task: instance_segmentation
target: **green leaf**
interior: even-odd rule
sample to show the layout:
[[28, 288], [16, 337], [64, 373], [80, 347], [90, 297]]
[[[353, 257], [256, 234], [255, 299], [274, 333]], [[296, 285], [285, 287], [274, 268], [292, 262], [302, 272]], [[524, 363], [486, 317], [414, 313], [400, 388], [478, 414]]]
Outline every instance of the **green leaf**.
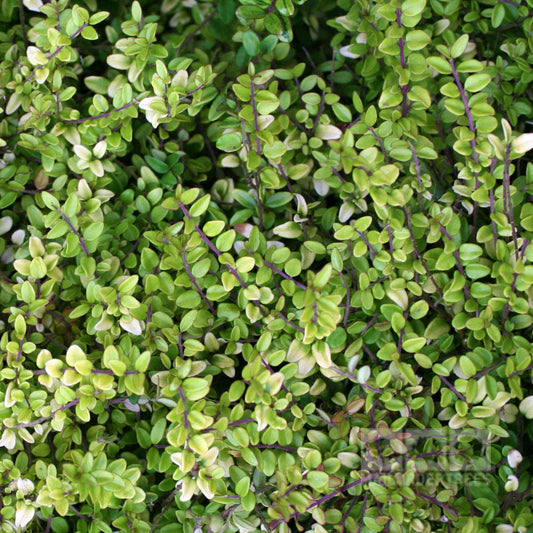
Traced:
[[348, 107], [340, 103], [336, 103], [331, 106], [335, 115], [340, 121], [345, 122], [352, 122], [352, 113], [349, 107]]
[[475, 364], [471, 361], [469, 357], [465, 356], [461, 356], [459, 359], [459, 364], [462, 371], [464, 373], [467, 378], [471, 377], [475, 375], [477, 371]]
[[249, 492], [250, 484], [250, 479], [248, 476], [244, 476], [236, 483], [235, 487], [235, 491], [239, 496], [244, 497]]
[[136, 287], [139, 280], [139, 276], [137, 275], [133, 275], [122, 281], [118, 287], [118, 292], [124, 294], [128, 294], [132, 293], [135, 288]]
[[278, 208], [290, 203], [293, 197], [292, 193], [286, 192], [280, 192], [274, 194], [268, 198], [265, 202], [265, 206], [272, 208]]
[[136, 371], [141, 373], [146, 372], [147, 369], [151, 359], [149, 351], [145, 351], [135, 358], [135, 369]]
[[426, 0], [404, 0], [401, 7], [402, 13], [410, 17], [418, 15], [423, 11], [426, 5]]
[[405, 352], [412, 353], [418, 352], [425, 346], [427, 341], [424, 337], [416, 337], [403, 341], [402, 348]]
[[470, 264], [465, 267], [465, 271], [467, 275], [470, 279], [480, 279], [490, 274], [491, 270], [488, 266], [480, 264]]
[[165, 418], [161, 418], [153, 425], [150, 434], [150, 439], [153, 444], [158, 444], [163, 438], [165, 434], [167, 425]]
[[216, 242], [216, 246], [219, 251], [224, 252], [229, 251], [232, 247], [236, 237], [236, 232], [232, 229], [223, 233], [217, 237]]
[[240, 189], [236, 189], [232, 192], [234, 200], [244, 207], [251, 209], [255, 211], [257, 207], [257, 203], [255, 199], [251, 194]]
[[208, 207], [212, 197], [208, 194], [202, 197], [195, 202], [189, 209], [189, 214], [192, 216], [200, 216], [205, 213]]
[[409, 50], [413, 51], [417, 51], [423, 49], [431, 42], [431, 38], [425, 31], [419, 30], [412, 30], [407, 33], [406, 38], [406, 45]]
[[446, 75], [451, 74], [452, 70], [450, 65], [448, 61], [444, 58], [436, 56], [432, 56], [427, 58], [427, 64], [439, 73]]
[[260, 49], [260, 41], [257, 35], [252, 30], [248, 30], [243, 33], [242, 40], [243, 46], [246, 52], [249, 56], [254, 57], [259, 53]]
[[231, 132], [223, 135], [217, 139], [216, 144], [217, 148], [225, 152], [231, 152], [236, 151], [240, 149], [242, 143], [242, 139], [241, 135], [237, 133]]
[[94, 222], [85, 228], [83, 231], [84, 238], [89, 241], [93, 240], [98, 239], [104, 230], [104, 222]]
[[206, 396], [209, 391], [209, 385], [206, 379], [202, 378], [192, 377], [186, 379], [183, 383], [182, 388], [186, 397], [191, 401], [196, 401]]
[[316, 490], [320, 491], [324, 491], [327, 487], [329, 482], [329, 477], [327, 473], [321, 471], [313, 470], [307, 473], [306, 480], [309, 485]]
[[505, 5], [502, 3], [497, 3], [492, 9], [491, 19], [491, 23], [494, 28], [498, 28], [502, 23], [505, 17], [506, 13]]
[[151, 156], [147, 156], [146, 155], [145, 160], [152, 169], [156, 172], [160, 174], [163, 174], [169, 171], [169, 166], [164, 162]]
[[236, 8], [234, 0], [221, 0], [218, 4], [218, 12], [221, 19], [224, 24], [228, 25], [232, 23], [235, 19], [235, 14]]
[[465, 82], [464, 87], [466, 91], [473, 92], [478, 92], [485, 88], [492, 80], [490, 74], [486, 73], [476, 73], [478, 74], [473, 74], [468, 77]]
[[193, 309], [198, 307], [201, 303], [201, 296], [195, 291], [192, 290], [184, 292], [184, 293], [177, 297], [176, 303], [179, 308], [186, 309]]
[[455, 59], [463, 54], [469, 42], [469, 38], [468, 34], [463, 34], [457, 39], [451, 47], [450, 50], [451, 57]]
[[95, 29], [91, 26], [87, 26], [82, 30], [81, 35], [84, 39], [91, 40], [96, 40], [98, 39], [98, 35]]
[[264, 152], [265, 156], [269, 159], [276, 160], [280, 158], [284, 155], [287, 150], [287, 148], [283, 142], [279, 141], [276, 141], [271, 144], [266, 144], [264, 147]]
[[59, 209], [60, 207], [59, 201], [52, 195], [49, 193], [45, 191], [44, 190], [41, 194], [41, 199], [42, 197], [43, 202], [46, 206], [47, 207], [52, 210]]
[[51, 520], [51, 530], [55, 533], [68, 533], [69, 531], [69, 527], [68, 523], [64, 518], [55, 516]]

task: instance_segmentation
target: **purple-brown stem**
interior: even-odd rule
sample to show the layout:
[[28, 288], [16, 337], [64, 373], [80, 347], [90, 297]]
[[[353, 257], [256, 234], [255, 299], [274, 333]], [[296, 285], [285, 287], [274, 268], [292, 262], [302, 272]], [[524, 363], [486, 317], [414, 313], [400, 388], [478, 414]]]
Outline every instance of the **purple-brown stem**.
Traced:
[[258, 134], [259, 129], [258, 120], [258, 115], [256, 103], [255, 98], [255, 85], [252, 81], [251, 86], [251, 105], [253, 110], [254, 122], [254, 128], [256, 135], [256, 151], [259, 156], [261, 156], [261, 152], [260, 141]]
[[518, 259], [518, 247], [516, 226], [514, 222], [514, 217], [512, 201], [510, 190], [510, 173], [509, 168], [511, 163], [510, 159], [511, 145], [509, 144], [506, 149], [504, 165], [503, 182], [504, 208], [507, 203], [507, 215], [511, 228], [515, 251], [515, 258]]
[[354, 228], [354, 231], [358, 234], [374, 256], [377, 255], [377, 251], [376, 250], [369, 242], [366, 238], [363, 233]]
[[[465, 271], [461, 262], [459, 254], [457, 250], [454, 250], [453, 253], [454, 258], [455, 258], [459, 273], [465, 278], [465, 284], [463, 288], [463, 292], [466, 300], [470, 299], [470, 294], [466, 282], [467, 277]], [[442, 225], [440, 228], [441, 233], [451, 242], [453, 243], [453, 240], [451, 236]]]
[[[211, 241], [199, 227], [195, 223], [194, 228], [201, 238], [214, 253], [218, 257], [223, 254], [215, 247]], [[242, 279], [239, 275], [234, 268], [227, 264], [224, 266], [226, 266], [235, 277], [242, 288], [245, 290], [246, 286]], [[185, 216], [185, 217], [192, 221], [193, 220], [190, 214], [184, 204], [181, 201], [177, 203]]]
[[[262, 358], [261, 357], [261, 361], [263, 365], [270, 373], [270, 374], [274, 374], [275, 372], [272, 368], [269, 363]], [[281, 385], [281, 389], [288, 394], [289, 394], [289, 391], [283, 383]]]
[[[502, 324], [504, 324], [508, 316], [508, 314], [510, 310], [510, 303], [511, 302], [507, 301], [502, 316]], [[511, 284], [511, 289], [514, 294], [515, 291], [516, 283], [518, 275], [518, 273], [514, 271], [513, 276], [513, 280]], [[522, 260], [524, 256], [526, 249], [529, 244], [530, 243], [526, 240], [523, 244], [521, 253], [520, 258]]]
[[106, 118], [110, 116], [114, 113], [119, 112], [123, 110], [138, 104], [138, 103], [135, 99], [130, 102], [120, 107], [101, 114], [96, 116], [64, 121], [67, 124], [79, 124], [100, 119], [102, 118]]
[[382, 140], [377, 134], [373, 127], [369, 127], [369, 130], [377, 141], [384, 156], [385, 163], [388, 164], [389, 162], [388, 156], [386, 152], [385, 147]]
[[254, 447], [261, 449], [269, 449], [269, 448], [273, 449], [277, 449], [289, 452], [290, 453], [297, 453], [296, 449], [291, 447], [279, 445], [277, 444], [259, 444], [257, 445], [251, 445]]
[[[417, 246], [415, 237], [413, 233], [412, 228], [410, 217], [410, 209], [407, 211], [403, 209], [407, 224], [408, 229], [413, 247], [414, 255], [420, 262], [426, 273], [433, 284], [436, 290], [439, 295], [440, 299], [444, 300], [443, 292], [439, 285], [436, 282], [432, 273], [429, 269], [424, 259], [419, 251]], [[455, 316], [452, 310], [447, 304], [444, 304], [448, 312], [451, 316]]]
[[[47, 59], [51, 60], [57, 55], [64, 49], [66, 45], [60, 45], [55, 51], [51, 53], [46, 55]], [[70, 42], [75, 38], [82, 32], [84, 28], [88, 26], [88, 23], [85, 23], [69, 37]], [[38, 65], [36, 68], [25, 81], [31, 81], [34, 77], [37, 70], [44, 68], [44, 65]]]
[[297, 286], [303, 290], [307, 290], [307, 286], [306, 286], [285, 273], [277, 268], [275, 266], [263, 259], [262, 261], [265, 266], [266, 266], [287, 280], [294, 282]]
[[290, 183], [290, 181], [281, 164], [278, 164], [277, 167], [285, 181], [287, 185], [289, 192], [294, 193], [294, 191]]
[[[468, 121], [470, 131], [475, 135], [476, 132], [474, 122], [469, 105], [467, 96], [455, 66], [453, 58], [450, 58], [449, 61], [453, 76], [461, 96], [461, 99], [465, 109], [465, 113]], [[479, 164], [479, 158], [476, 149], [476, 141], [475, 136], [470, 140], [470, 144], [474, 161], [476, 165]], [[479, 186], [479, 176], [477, 171], [474, 171], [475, 181], [475, 190], [477, 190]], [[476, 227], [477, 213], [477, 202], [474, 202], [474, 227]]]
[[[311, 504], [307, 506], [304, 512], [308, 512], [315, 507], [319, 506], [337, 495], [345, 492], [354, 487], [372, 480], [376, 474], [370, 474], [358, 480], [350, 483], [322, 497]], [[284, 519], [279, 519], [275, 521], [270, 523], [270, 527], [275, 528], [281, 523], [287, 521]], [[288, 520], [304, 513], [297, 511], [288, 516]]]
[[255, 422], [256, 421], [252, 418], [246, 418], [248, 419], [244, 419], [237, 421], [233, 421], [235, 422], [228, 423], [228, 427], [231, 427], [244, 424]]
[[[491, 215], [495, 213], [495, 207], [494, 192], [492, 186], [489, 190], [489, 194], [490, 210]], [[493, 243], [495, 247], [497, 243], [497, 233], [496, 224], [492, 216], [491, 218], [491, 224], [493, 235]], [[491, 176], [494, 172], [495, 168], [497, 159], [494, 157], [491, 164], [490, 171]]]
[[447, 378], [441, 375], [438, 376], [454, 394], [461, 400], [468, 404], [467, 400], [451, 383]]
[[457, 517], [457, 513], [451, 508], [438, 500], [438, 499], [425, 494], [420, 492], [416, 490], [414, 490], [414, 491], [416, 495], [425, 499], [433, 504], [438, 506], [447, 511], [455, 518]]
[[341, 271], [339, 274], [341, 278], [341, 280], [347, 292], [346, 299], [347, 302], [344, 314], [343, 323], [345, 329], [349, 328], [348, 327], [348, 318], [350, 310], [350, 291], [349, 286], [346, 281], [344, 276]]
[[87, 517], [81, 514], [73, 505], [69, 505], [70, 508], [74, 513], [77, 517], [85, 521], [86, 522], [90, 522], [90, 519]]
[[367, 501], [368, 497], [368, 493], [365, 493], [365, 494], [361, 511], [361, 517], [359, 522], [359, 526], [357, 532], [357, 533], [361, 533], [361, 532], [363, 525], [363, 520], [365, 516]]
[[313, 125], [313, 130], [315, 130], [318, 125], [321, 116], [323, 112], [325, 101], [325, 94], [326, 93], [322, 92], [320, 106]]
[[190, 268], [186, 258], [186, 253], [184, 248], [181, 253], [184, 266], [187, 274], [191, 282], [195, 288], [198, 293], [204, 301], [213, 315], [216, 317], [216, 312], [212, 304], [207, 298], [205, 294], [198, 285], [195, 279], [190, 270]]
[[28, 45], [26, 30], [25, 21], [24, 5], [22, 0], [19, 0], [19, 17], [21, 28], [22, 37], [24, 48], [25, 49], [27, 49]]
[[425, 213], [425, 209], [424, 207], [422, 193], [423, 187], [421, 177], [421, 169], [419, 160], [415, 149], [411, 142], [407, 141], [412, 153], [415, 166], [416, 173], [417, 183], [419, 187], [418, 195], [421, 211], [423, 213]]
[[87, 249], [84, 241], [79, 232], [75, 229], [70, 220], [63, 211], [59, 210], [58, 210], [63, 219], [64, 219], [71, 230], [74, 234], [78, 237], [80, 245], [86, 257], [90, 257], [90, 255]]
[[185, 429], [189, 432], [189, 424], [187, 408], [187, 402], [181, 386], [179, 388], [178, 386], [178, 391], [179, 395], [184, 407], [184, 416], [183, 421]]
[[52, 411], [50, 415], [41, 417], [31, 422], [21, 423], [12, 427], [16, 428], [21, 428], [32, 427], [48, 420], [52, 418], [57, 412], [61, 411], [66, 410], [78, 404], [81, 399], [78, 398], [53, 411]]

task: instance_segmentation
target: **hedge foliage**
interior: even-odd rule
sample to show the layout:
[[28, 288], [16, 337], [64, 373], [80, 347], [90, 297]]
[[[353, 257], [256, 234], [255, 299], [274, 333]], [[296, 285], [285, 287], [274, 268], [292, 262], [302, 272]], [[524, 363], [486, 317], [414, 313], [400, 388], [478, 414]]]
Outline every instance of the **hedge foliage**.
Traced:
[[533, 165], [526, 154], [532, 147], [533, 1], [387, 0], [171, 0], [138, 2], [1, 0], [0, 21], [0, 532], [108, 533], [398, 532], [531, 532], [533, 417]]

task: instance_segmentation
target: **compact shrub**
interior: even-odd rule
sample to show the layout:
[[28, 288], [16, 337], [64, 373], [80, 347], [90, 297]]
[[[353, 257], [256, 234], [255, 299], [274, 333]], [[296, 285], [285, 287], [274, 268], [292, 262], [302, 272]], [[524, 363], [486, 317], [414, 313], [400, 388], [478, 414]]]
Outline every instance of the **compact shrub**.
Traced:
[[2, 269], [0, 275], [0, 531], [185, 533], [276, 532], [527, 532], [533, 527], [532, 496], [533, 166], [526, 153], [532, 148], [533, 1], [345, 0], [171, 0], [138, 2], [2, 0], [0, 16], [0, 249]]

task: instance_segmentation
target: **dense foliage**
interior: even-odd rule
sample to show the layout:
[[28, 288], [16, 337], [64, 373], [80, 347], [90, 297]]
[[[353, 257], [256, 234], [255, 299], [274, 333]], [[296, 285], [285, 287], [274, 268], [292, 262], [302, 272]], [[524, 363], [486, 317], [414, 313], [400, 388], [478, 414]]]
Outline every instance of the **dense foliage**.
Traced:
[[172, 0], [137, 2], [0, 0], [0, 532], [110, 533], [399, 532], [523, 533], [532, 529], [533, 367], [533, 165], [526, 154], [532, 147], [533, 1], [381, 0]]

